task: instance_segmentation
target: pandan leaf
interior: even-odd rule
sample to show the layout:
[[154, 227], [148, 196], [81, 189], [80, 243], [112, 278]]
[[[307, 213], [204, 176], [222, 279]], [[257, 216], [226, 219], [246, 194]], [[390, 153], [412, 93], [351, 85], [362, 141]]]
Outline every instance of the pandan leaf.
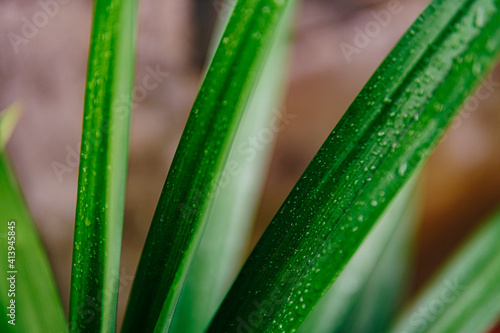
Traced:
[[47, 332], [62, 333], [67, 332], [67, 326], [59, 295], [45, 251], [15, 175], [8, 153], [4, 148], [7, 140], [14, 127], [20, 112], [20, 106], [15, 104], [0, 114], [0, 127], [1, 131], [0, 140], [0, 241], [0, 267], [2, 274], [0, 281], [0, 314], [1, 318], [0, 329], [4, 333], [24, 332], [43, 333]]
[[410, 252], [417, 218], [416, 180], [411, 180], [394, 199], [366, 237], [362, 244], [357, 250], [334, 284], [320, 300], [311, 313], [297, 331], [299, 333], [313, 332], [318, 333], [350, 332], [375, 333], [386, 331], [392, 317], [401, 300], [400, 298], [407, 281]]
[[194, 104], [169, 171], [145, 244], [130, 297], [122, 332], [163, 332], [168, 331], [189, 265], [202, 236], [213, 206], [216, 191], [222, 181], [222, 174], [240, 121], [260, 76], [279, 26], [284, 19], [287, 9], [292, 6], [293, 1], [257, 0], [237, 2]]
[[208, 332], [292, 332], [297, 329], [340, 274], [369, 231], [399, 190], [422, 164], [436, 145], [464, 101], [498, 59], [500, 43], [500, 0], [435, 0], [425, 10], [375, 72], [323, 145], [275, 216], [250, 256], [214, 318]]
[[71, 283], [70, 308], [70, 332], [115, 332], [121, 243], [125, 196], [125, 186], [127, 170], [131, 94], [133, 79], [136, 26], [136, 2], [132, 0], [96, 0], [95, 5], [88, 68], [79, 172]]
[[484, 332], [496, 323], [500, 314], [500, 254], [500, 243], [498, 239], [500, 235], [500, 214], [498, 212], [477, 230], [425, 288], [400, 317], [390, 332], [420, 333], [427, 332]]
[[[277, 107], [283, 94], [284, 76], [287, 64], [289, 22], [284, 22], [279, 29], [261, 76], [241, 121], [223, 173], [223, 178], [214, 199], [213, 207], [202, 240], [189, 268], [172, 322], [171, 331], [181, 333], [194, 333], [203, 332], [207, 327], [235, 277], [247, 248], [255, 212], [262, 189], [273, 146], [273, 138], [291, 119], [281, 119], [281, 117], [294, 117], [283, 113]], [[289, 20], [293, 15], [287, 15]]]

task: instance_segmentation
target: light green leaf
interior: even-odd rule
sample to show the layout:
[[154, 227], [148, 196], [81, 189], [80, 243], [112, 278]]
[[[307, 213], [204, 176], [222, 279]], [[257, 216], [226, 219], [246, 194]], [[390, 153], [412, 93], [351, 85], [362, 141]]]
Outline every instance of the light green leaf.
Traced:
[[0, 151], [3, 151], [10, 137], [14, 130], [16, 124], [21, 114], [21, 104], [15, 103], [10, 106], [5, 110], [0, 113]]
[[[6, 150], [0, 148], [0, 267], [2, 279], [0, 279], [0, 302], [1, 306], [0, 315], [1, 319], [0, 330], [6, 333], [24, 332], [43, 333], [47, 332], [62, 333], [67, 332], [67, 325], [59, 296], [46, 254], [14, 173], [12, 165]], [[20, 110], [17, 104], [4, 111], [0, 118], [1, 140], [6, 140], [13, 129]], [[3, 141], [2, 146], [7, 142]]]
[[498, 212], [473, 235], [433, 279], [398, 319], [391, 332], [419, 333], [458, 332], [470, 333], [475, 332], [483, 332], [494, 324], [500, 315], [500, 252], [500, 213]]

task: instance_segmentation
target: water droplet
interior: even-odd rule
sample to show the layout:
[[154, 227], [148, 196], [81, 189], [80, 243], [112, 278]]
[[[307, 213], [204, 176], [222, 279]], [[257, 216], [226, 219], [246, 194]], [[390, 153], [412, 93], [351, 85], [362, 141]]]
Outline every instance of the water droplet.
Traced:
[[494, 51], [496, 47], [496, 40], [495, 38], [492, 38], [488, 39], [488, 40], [486, 44], [486, 48], [490, 51]]
[[404, 176], [405, 173], [407, 169], [407, 163], [404, 163], [400, 165], [398, 169], [398, 173], [400, 176]]
[[482, 7], [478, 7], [476, 13], [475, 18], [475, 22], [474, 22], [477, 27], [483, 27], [485, 23], [485, 15], [484, 10]]
[[377, 206], [378, 204], [379, 203], [375, 200], [372, 200], [371, 203], [372, 206]]
[[440, 111], [444, 110], [444, 105], [440, 103], [436, 103], [434, 106], [436, 111], [438, 112], [442, 112]]
[[88, 219], [86, 219], [85, 224], [86, 226], [90, 226], [91, 225], [91, 221]]
[[252, 37], [256, 39], [260, 39], [262, 38], [262, 34], [260, 32], [256, 32], [252, 34]]
[[472, 70], [473, 74], [475, 74], [477, 76], [481, 75], [482, 71], [482, 64], [479, 62], [474, 62], [473, 65]]

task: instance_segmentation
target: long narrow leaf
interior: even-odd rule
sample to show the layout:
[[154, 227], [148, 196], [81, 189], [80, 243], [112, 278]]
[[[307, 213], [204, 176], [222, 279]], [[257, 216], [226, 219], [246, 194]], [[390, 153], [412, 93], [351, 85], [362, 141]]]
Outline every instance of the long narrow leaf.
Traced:
[[45, 251], [42, 244], [14, 173], [11, 162], [4, 147], [9, 135], [12, 131], [18, 113], [16, 105], [4, 112], [0, 121], [0, 219], [1, 223], [0, 238], [1, 272], [0, 287], [1, 321], [0, 328], [1, 332], [24, 332], [43, 333], [47, 332], [62, 333], [68, 332], [66, 322], [60, 299]]
[[213, 321], [208, 332], [237, 332], [245, 329], [254, 332], [289, 332], [297, 329], [321, 297], [335, 280], [387, 205], [413, 173], [426, 159], [468, 95], [497, 60], [500, 43], [500, 0], [435, 0], [427, 8], [377, 70], [330, 135], [281, 207], [244, 266]]
[[188, 267], [204, 230], [231, 146], [241, 117], [260, 74], [286, 7], [286, 1], [261, 0], [237, 1], [237, 3], [192, 109], [168, 174], [145, 244], [130, 297], [122, 332], [162, 332], [168, 330]]
[[13, 132], [17, 122], [21, 114], [21, 107], [19, 103], [14, 103], [6, 109], [0, 113], [0, 150], [3, 151], [9, 139]]
[[135, 20], [136, 4], [135, 0], [96, 0], [95, 5], [88, 69], [87, 86], [85, 98], [83, 128], [81, 148], [72, 268], [70, 306], [70, 331], [75, 332], [115, 332], [121, 241], [123, 221], [128, 152], [130, 112], [134, 62], [136, 25]]
[[[289, 22], [285, 22], [280, 27], [258, 83], [241, 121], [223, 173], [224, 177], [215, 195], [213, 207], [205, 232], [188, 271], [172, 322], [171, 331], [181, 333], [197, 333], [205, 331], [235, 277], [247, 247], [255, 212], [262, 189], [273, 146], [273, 137], [284, 124], [280, 122], [282, 116], [277, 108], [283, 95], [284, 76], [287, 65], [288, 38]], [[258, 145], [251, 145], [254, 138], [258, 141]], [[289, 21], [292, 15], [286, 14]]]
[[335, 283], [327, 292], [297, 331], [301, 333], [313, 332], [318, 333], [351, 332], [376, 333], [385, 331], [398, 302], [407, 272], [410, 253], [410, 246], [416, 220], [416, 179], [408, 183], [394, 199], [366, 237]]
[[391, 332], [419, 333], [428, 332], [482, 332], [489, 327], [495, 324], [500, 314], [500, 251], [500, 213], [498, 212], [492, 218], [475, 233], [425, 289], [419, 296], [405, 311], [394, 326]]

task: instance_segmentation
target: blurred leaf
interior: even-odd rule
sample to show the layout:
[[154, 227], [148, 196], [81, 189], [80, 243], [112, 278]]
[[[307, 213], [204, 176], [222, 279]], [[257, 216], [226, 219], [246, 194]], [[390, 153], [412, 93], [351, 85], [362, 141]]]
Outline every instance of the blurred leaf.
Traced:
[[474, 234], [433, 279], [429, 284], [403, 313], [390, 332], [418, 333], [423, 332], [468, 332], [482, 332], [495, 324], [500, 314], [500, 217], [500, 211]]
[[5, 110], [0, 113], [0, 152], [4, 150], [7, 143], [10, 137], [21, 114], [21, 107], [19, 103], [15, 103], [10, 106]]
[[123, 326], [123, 332], [161, 332], [168, 331], [185, 276], [195, 250], [200, 241], [213, 205], [215, 192], [223, 178], [223, 171], [241, 118], [262, 70], [278, 27], [287, 6], [284, 1], [266, 0], [238, 1], [230, 19], [194, 104], [169, 171], [147, 238], [137, 271]]
[[[0, 267], [2, 278], [0, 282], [1, 323], [0, 328], [1, 332], [23, 332], [44, 333], [49, 332], [60, 333], [67, 332], [65, 317], [57, 290], [47, 257], [15, 176], [11, 163], [6, 150], [0, 149]], [[12, 132], [20, 112], [20, 106], [14, 105], [1, 114], [0, 122], [2, 146], [5, 145], [8, 134]], [[12, 319], [15, 325], [9, 324]], [[11, 305], [12, 299], [15, 303]]]
[[500, 46], [500, 0], [435, 0], [427, 8], [377, 70], [334, 129], [279, 210], [247, 261], [213, 320], [208, 332], [288, 332], [296, 330], [339, 275], [368, 232], [397, 192], [426, 159], [439, 140], [464, 101], [497, 60]]
[[303, 333], [313, 332], [318, 333], [349, 332], [377, 333], [386, 331], [390, 319], [399, 302], [407, 273], [410, 251], [417, 214], [415, 186], [416, 180], [411, 180], [398, 194], [369, 233], [342, 272], [335, 283], [321, 299], [311, 313], [296, 332]]
[[[277, 34], [261, 77], [256, 85], [256, 89], [245, 111], [241, 121], [215, 196], [213, 206], [203, 238], [190, 266], [186, 278], [172, 322], [171, 331], [181, 333], [193, 333], [204, 332], [235, 277], [248, 245], [248, 239], [251, 234], [254, 217], [263, 185], [273, 145], [273, 138], [283, 125], [280, 110], [276, 108], [283, 94], [284, 77], [287, 61], [289, 22], [283, 22]], [[292, 15], [287, 14], [284, 16], [290, 19]]]
[[127, 170], [130, 113], [134, 63], [136, 24], [135, 20], [136, 4], [135, 0], [96, 0], [95, 5], [88, 69], [80, 160], [71, 285], [70, 308], [70, 332], [115, 332], [121, 243], [125, 195], [125, 186]]

